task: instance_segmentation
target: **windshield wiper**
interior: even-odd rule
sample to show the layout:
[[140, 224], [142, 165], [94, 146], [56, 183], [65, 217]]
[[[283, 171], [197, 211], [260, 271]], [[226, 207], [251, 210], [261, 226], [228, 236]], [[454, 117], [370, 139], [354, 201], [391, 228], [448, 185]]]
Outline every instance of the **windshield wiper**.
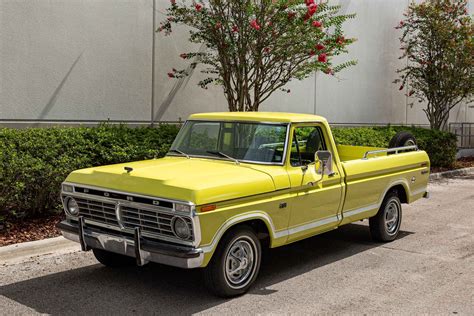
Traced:
[[231, 160], [237, 164], [241, 163], [237, 159], [230, 156], [222, 152], [218, 151], [205, 151], [208, 153], [220, 156], [228, 159]]
[[170, 149], [169, 152], [172, 152], [177, 153], [181, 155], [187, 157], [185, 158], [190, 159], [190, 156], [189, 155], [185, 153], [180, 150], [176, 149]]

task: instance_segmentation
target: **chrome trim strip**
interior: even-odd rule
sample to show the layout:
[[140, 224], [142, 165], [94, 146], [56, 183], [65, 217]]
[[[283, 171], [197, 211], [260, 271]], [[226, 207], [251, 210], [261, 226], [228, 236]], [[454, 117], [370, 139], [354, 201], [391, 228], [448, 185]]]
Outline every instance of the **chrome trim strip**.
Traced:
[[339, 216], [335, 215], [337, 216], [333, 216], [320, 220], [319, 220], [305, 224], [292, 228], [288, 230], [288, 235], [291, 235], [315, 228], [339, 221]]
[[348, 211], [344, 211], [343, 214], [344, 217], [348, 217], [352, 216], [369, 211], [373, 210], [378, 208], [380, 206], [377, 204], [373, 204], [361, 208], [355, 209]]

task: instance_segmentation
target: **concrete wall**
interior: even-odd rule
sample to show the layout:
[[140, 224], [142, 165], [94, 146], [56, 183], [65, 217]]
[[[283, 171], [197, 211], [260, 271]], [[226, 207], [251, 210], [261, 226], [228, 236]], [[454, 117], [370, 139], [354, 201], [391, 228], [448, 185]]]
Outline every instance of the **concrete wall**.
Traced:
[[[170, 0], [0, 0], [0, 120], [110, 120], [146, 122], [152, 120], [172, 120], [185, 119], [191, 112], [226, 111], [227, 107], [220, 86], [204, 90], [195, 85], [202, 77], [197, 71], [189, 78], [178, 81], [169, 79], [166, 74], [172, 67], [186, 67], [186, 63], [178, 55], [191, 49], [185, 29], [178, 29], [170, 36], [152, 32], [162, 19]], [[326, 116], [330, 121], [340, 123], [388, 123], [427, 124], [421, 105], [416, 105], [412, 108], [407, 105], [410, 101], [391, 83], [396, 77], [396, 69], [403, 66], [406, 60], [399, 60], [399, 32], [393, 28], [400, 20], [409, 0], [332, 0], [341, 4], [344, 12], [356, 12], [359, 16], [347, 24], [347, 34], [359, 40], [350, 47], [350, 54], [341, 59], [358, 59], [358, 65], [341, 73], [337, 78], [319, 73], [304, 81], [296, 81], [289, 84], [292, 93], [277, 93], [262, 106], [262, 110], [314, 113]], [[453, 111], [452, 121], [474, 121], [474, 109], [463, 104]], [[470, 0], [471, 13], [474, 0]]]

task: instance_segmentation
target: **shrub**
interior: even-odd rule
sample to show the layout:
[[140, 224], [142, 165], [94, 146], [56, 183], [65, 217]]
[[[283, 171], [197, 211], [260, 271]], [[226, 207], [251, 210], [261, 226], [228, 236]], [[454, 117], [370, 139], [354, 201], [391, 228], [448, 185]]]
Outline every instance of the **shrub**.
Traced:
[[410, 127], [366, 127], [362, 128], [335, 128], [333, 131], [336, 143], [340, 144], [362, 146], [387, 147], [390, 140], [396, 133], [403, 130], [411, 133], [415, 136], [419, 148], [426, 151], [429, 155], [432, 167], [452, 167], [456, 159], [457, 145], [457, 140], [455, 135], [451, 133], [422, 128]]
[[[161, 157], [167, 152], [179, 128], [172, 125], [161, 125], [157, 128], [128, 128], [124, 126], [112, 126], [104, 125], [94, 128], [44, 128], [16, 129], [0, 128], [0, 220], [39, 216], [60, 210], [59, 198], [60, 184], [71, 171], [81, 168]], [[400, 130], [406, 130], [414, 134], [420, 148], [426, 150], [430, 156], [432, 167], [451, 167], [455, 160], [456, 148], [456, 136], [450, 133], [419, 128], [401, 127], [370, 127], [368, 128], [335, 128], [333, 132], [337, 143], [351, 145], [386, 147], [392, 137]]]
[[87, 167], [160, 157], [166, 153], [178, 130], [177, 126], [169, 125], [161, 125], [157, 128], [128, 128], [124, 126], [112, 126], [105, 125], [95, 128], [82, 127], [78, 128], [58, 128], [0, 129], [0, 161], [1, 165], [0, 174], [0, 222], [6, 218], [21, 218], [29, 216], [38, 216], [60, 209], [58, 197], [60, 192], [60, 184], [66, 177], [73, 170]]

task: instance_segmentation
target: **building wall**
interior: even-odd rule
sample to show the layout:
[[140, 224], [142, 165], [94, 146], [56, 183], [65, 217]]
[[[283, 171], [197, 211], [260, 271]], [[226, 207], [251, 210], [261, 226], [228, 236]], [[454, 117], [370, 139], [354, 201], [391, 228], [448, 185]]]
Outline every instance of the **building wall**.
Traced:
[[[187, 41], [187, 29], [177, 28], [170, 37], [153, 31], [162, 19], [170, 0], [0, 0], [0, 121], [42, 121], [55, 120], [62, 121], [107, 120], [147, 122], [151, 120], [184, 120], [190, 113], [212, 111], [227, 111], [227, 106], [220, 86], [204, 90], [195, 85], [203, 77], [197, 70], [191, 77], [181, 80], [170, 80], [166, 74], [173, 67], [185, 67], [187, 62], [179, 58], [179, 54], [194, 48]], [[333, 77], [318, 73], [306, 80], [289, 83], [291, 94], [278, 92], [263, 105], [261, 110], [318, 113], [337, 123], [364, 123], [427, 124], [421, 105], [407, 106], [410, 102], [392, 81], [396, 78], [396, 70], [405, 64], [406, 60], [399, 60], [399, 30], [394, 30], [410, 0], [332, 0], [333, 3], [340, 3], [345, 13], [357, 12], [357, 17], [346, 25], [348, 36], [358, 38], [357, 42], [350, 46], [350, 54], [340, 59], [357, 59], [359, 64]], [[451, 121], [474, 121], [474, 109], [462, 104], [452, 112]], [[474, 0], [470, 0], [471, 13]]]

